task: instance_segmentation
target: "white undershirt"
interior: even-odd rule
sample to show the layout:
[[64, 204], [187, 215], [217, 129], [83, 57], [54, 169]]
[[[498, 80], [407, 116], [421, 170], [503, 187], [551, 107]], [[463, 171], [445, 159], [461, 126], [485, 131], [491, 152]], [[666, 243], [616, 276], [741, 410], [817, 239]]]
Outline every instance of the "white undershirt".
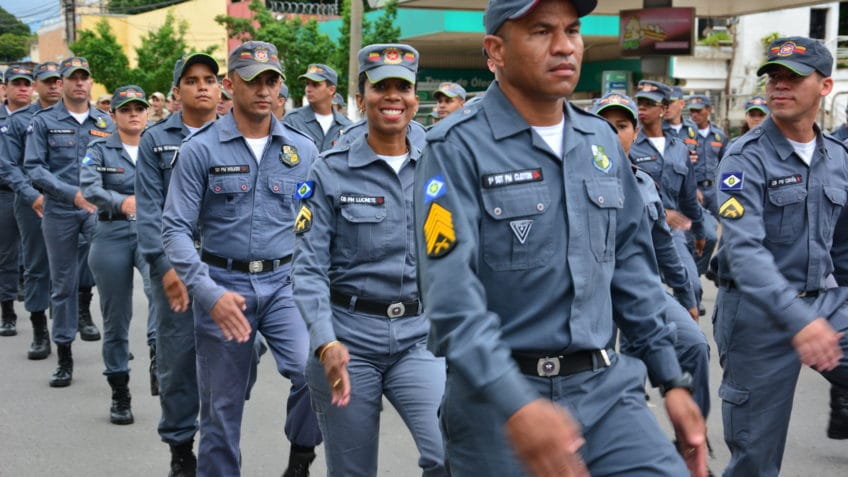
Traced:
[[318, 121], [322, 128], [325, 135], [329, 130], [334, 120], [334, 115], [330, 114], [326, 115], [315, 113], [316, 120]]
[[706, 128], [702, 129], [698, 129], [698, 132], [701, 137], [705, 138], [709, 135], [710, 131], [710, 127], [709, 126]]
[[258, 165], [260, 163], [265, 147], [269, 140], [270, 136], [266, 136], [261, 138], [245, 138], [245, 139], [255, 158]]
[[670, 124], [671, 129], [672, 129], [677, 133], [679, 133], [683, 126], [683, 124], [681, 123], [679, 124]]
[[131, 161], [132, 159], [133, 164], [136, 164], [138, 156], [139, 146], [137, 145], [133, 145], [123, 144], [124, 149], [130, 157]]
[[83, 124], [85, 120], [89, 115], [89, 113], [88, 112], [80, 113], [70, 112], [69, 110], [70, 115], [80, 124]]
[[662, 155], [664, 155], [666, 144], [666, 139], [663, 135], [662, 137], [648, 137], [649, 140], [660, 153]]
[[812, 141], [805, 143], [798, 142], [787, 139], [792, 146], [795, 151], [801, 158], [806, 165], [810, 166], [813, 155], [815, 150], [816, 144], [816, 139], [813, 139]]
[[5, 106], [4, 104], [5, 111], [6, 109], [7, 116], [12, 114], [13, 111], [9, 109], [8, 104], [6, 104]]
[[193, 127], [189, 126], [186, 124], [184, 124], [186, 128], [189, 132], [189, 136], [190, 136], [197, 132], [202, 127]]
[[399, 172], [401, 168], [405, 165], [409, 157], [409, 152], [399, 156], [377, 155], [377, 156], [391, 166], [393, 170], [397, 173]]
[[557, 157], [562, 157], [562, 148], [563, 134], [565, 119], [564, 115], [558, 124], [551, 126], [532, 126], [532, 128], [547, 144]]

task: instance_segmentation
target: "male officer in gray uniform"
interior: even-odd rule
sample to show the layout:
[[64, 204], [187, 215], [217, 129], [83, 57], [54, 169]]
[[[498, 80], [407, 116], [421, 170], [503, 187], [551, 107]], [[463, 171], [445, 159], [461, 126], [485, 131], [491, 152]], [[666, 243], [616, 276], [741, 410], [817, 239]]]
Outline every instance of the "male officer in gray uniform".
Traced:
[[333, 99], [338, 81], [338, 76], [334, 69], [324, 64], [310, 64], [306, 72], [298, 78], [306, 80], [306, 96], [309, 104], [288, 113], [285, 117], [283, 123], [310, 137], [321, 152], [333, 147], [333, 143], [340, 130], [352, 123], [349, 119], [337, 111], [333, 106]]
[[695, 94], [688, 98], [687, 105], [690, 115], [697, 128], [697, 153], [698, 159], [694, 164], [695, 176], [704, 207], [714, 215], [717, 211], [715, 200], [715, 186], [714, 182], [718, 164], [724, 154], [727, 138], [725, 132], [710, 121], [710, 116], [712, 112], [712, 101], [707, 95]]
[[[292, 298], [290, 261], [294, 242], [293, 224], [296, 212], [293, 201], [296, 183], [303, 181], [318, 152], [310, 139], [272, 118], [272, 105], [284, 77], [275, 46], [251, 40], [231, 51], [228, 61], [229, 71], [223, 85], [234, 92], [233, 112], [209, 124], [183, 142], [177, 158], [163, 213], [163, 244], [168, 258], [193, 299], [200, 407], [200, 440], [198, 456], [198, 474], [239, 476], [241, 419], [254, 349], [255, 331], [262, 333], [281, 373], [292, 381], [285, 431], [292, 445], [286, 476], [307, 475], [320, 435], [303, 374], [308, 352], [308, 333]], [[202, 251], [194, 249], [194, 231], [199, 230]]]
[[525, 475], [520, 462], [535, 475], [585, 475], [586, 468], [594, 474], [631, 475], [638, 470], [655, 475], [685, 475], [687, 467], [661, 431], [643, 398], [644, 364], [607, 348], [613, 334], [613, 306], [618, 313], [617, 325], [634, 339], [635, 354], [648, 365], [652, 381], [664, 389], [665, 403], [684, 443], [682, 450], [696, 476], [706, 474], [704, 422], [688, 390], [692, 379], [680, 371], [667, 327], [656, 304], [664, 301], [642, 202], [628, 161], [609, 123], [565, 102], [578, 81], [583, 49], [579, 18], [593, 11], [596, 0], [491, 0], [486, 8], [484, 45], [498, 72], [483, 100], [446, 118], [428, 132], [428, 142], [416, 171], [415, 207], [420, 288], [431, 327], [431, 349], [448, 359], [447, 383], [440, 414], [450, 475]]
[[835, 229], [848, 227], [848, 221], [837, 221], [848, 200], [848, 148], [822, 131], [815, 122], [821, 99], [833, 90], [832, 69], [834, 61], [828, 49], [812, 38], [800, 37], [777, 38], [770, 44], [767, 60], [757, 72], [766, 75], [766, 95], [771, 116], [733, 144], [719, 165], [717, 200], [723, 231], [718, 255], [720, 288], [717, 297], [714, 332], [723, 373], [720, 391], [725, 439], [732, 455], [724, 476], [775, 476], [779, 474], [797, 380], [802, 363], [817, 370], [833, 383], [843, 388], [848, 387], [848, 337], [841, 333], [848, 331], [848, 287], [826, 289], [826, 278], [832, 273], [839, 279], [845, 276], [848, 256], [831, 250]]
[[51, 351], [46, 313], [50, 298], [50, 279], [46, 248], [41, 228], [41, 221], [43, 206], [43, 194], [33, 186], [23, 167], [24, 153], [27, 128], [34, 113], [56, 103], [61, 97], [62, 84], [59, 64], [54, 62], [47, 62], [37, 65], [34, 71], [35, 89], [39, 100], [29, 106], [13, 113], [0, 137], [0, 182], [5, 181], [15, 192], [14, 204], [16, 221], [20, 232], [24, 266], [24, 308], [31, 313], [30, 319], [33, 327], [33, 340], [27, 354], [28, 359], [38, 360], [47, 358]]
[[[92, 82], [87, 59], [79, 57], [72, 57], [61, 61], [61, 72], [63, 79], [63, 99], [53, 106], [39, 111], [35, 114], [29, 127], [25, 151], [24, 165], [35, 187], [40, 188], [45, 195], [44, 214], [42, 225], [52, 280], [51, 299], [52, 337], [57, 346], [59, 365], [49, 382], [52, 387], [70, 386], [73, 370], [71, 346], [83, 317], [78, 315], [80, 308], [78, 296], [86, 285], [81, 280], [82, 270], [87, 271], [88, 243], [81, 247], [81, 241], [88, 242], [94, 229], [96, 207], [84, 198], [79, 188], [79, 167], [90, 141], [102, 137], [108, 137], [114, 129], [111, 119], [104, 113], [89, 106], [89, 96]], [[84, 340], [99, 339], [99, 331], [96, 336], [82, 327], [81, 336]], [[90, 298], [90, 285], [86, 293]]]
[[[14, 301], [18, 292], [20, 273], [20, 236], [14, 214], [14, 192], [10, 185], [4, 180], [0, 179], [0, 230], [4, 230], [0, 238], [0, 305], [2, 305], [2, 323], [0, 323], [0, 336], [13, 336], [17, 335], [16, 326], [17, 317], [14, 310]], [[4, 74], [7, 85], [7, 91], [6, 100], [0, 104], [0, 134], [4, 134], [8, 129], [8, 122], [12, 113], [28, 106], [31, 99], [33, 75], [32, 68], [22, 65], [15, 64], [10, 66]]]
[[182, 141], [205, 124], [216, 119], [216, 107], [221, 91], [216, 75], [219, 69], [217, 62], [210, 56], [202, 53], [186, 54], [176, 62], [173, 75], [173, 93], [181, 102], [183, 108], [146, 130], [140, 142], [136, 178], [136, 189], [138, 240], [139, 249], [150, 265], [149, 271], [157, 319], [157, 360], [159, 376], [159, 394], [162, 413], [158, 427], [160, 438], [169, 445], [171, 456], [171, 477], [191, 477], [196, 471], [196, 459], [193, 452], [199, 406], [197, 382], [194, 325], [187, 291], [164, 252], [162, 241], [162, 214], [174, 164]]

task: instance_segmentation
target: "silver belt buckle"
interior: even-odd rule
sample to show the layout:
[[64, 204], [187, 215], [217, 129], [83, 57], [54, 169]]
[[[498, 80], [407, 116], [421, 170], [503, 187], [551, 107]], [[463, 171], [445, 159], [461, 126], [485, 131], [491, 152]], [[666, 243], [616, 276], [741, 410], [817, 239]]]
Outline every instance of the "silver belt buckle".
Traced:
[[393, 303], [388, 306], [387, 311], [387, 316], [390, 318], [396, 318], [404, 315], [405, 311], [405, 305], [401, 302], [396, 302], [398, 303]]
[[560, 371], [560, 359], [557, 357], [547, 357], [538, 359], [537, 364], [537, 374], [542, 377], [558, 376]]
[[262, 272], [264, 268], [263, 263], [260, 259], [255, 261], [250, 261], [248, 265], [248, 269], [250, 273], [258, 273]]

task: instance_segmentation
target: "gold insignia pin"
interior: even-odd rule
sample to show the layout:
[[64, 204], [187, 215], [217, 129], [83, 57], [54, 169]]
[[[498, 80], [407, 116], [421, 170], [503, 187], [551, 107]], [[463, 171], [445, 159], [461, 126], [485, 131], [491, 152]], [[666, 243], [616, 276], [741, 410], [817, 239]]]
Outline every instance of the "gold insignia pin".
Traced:
[[736, 219], [741, 218], [744, 214], [745, 210], [743, 206], [735, 197], [731, 197], [722, 204], [719, 209], [719, 215], [724, 218], [731, 219]]
[[432, 203], [423, 227], [428, 257], [433, 258], [440, 258], [448, 254], [456, 246], [456, 239], [454, 227], [452, 220], [452, 213], [437, 203]]
[[308, 206], [304, 204], [301, 207], [296, 217], [294, 226], [296, 234], [300, 234], [306, 232], [311, 229], [312, 221], [312, 213]]
[[98, 117], [95, 124], [99, 128], [105, 128], [107, 125], [105, 121], [102, 117]]
[[281, 162], [289, 167], [293, 167], [299, 164], [299, 157], [298, 152], [296, 147], [289, 145], [283, 145], [280, 158]]

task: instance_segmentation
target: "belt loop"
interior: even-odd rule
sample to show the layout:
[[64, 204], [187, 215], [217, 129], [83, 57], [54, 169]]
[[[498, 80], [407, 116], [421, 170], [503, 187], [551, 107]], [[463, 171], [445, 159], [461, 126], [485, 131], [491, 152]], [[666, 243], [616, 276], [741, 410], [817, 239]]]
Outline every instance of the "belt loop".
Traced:
[[226, 266], [227, 271], [232, 271], [232, 267], [233, 259], [231, 258], [227, 258], [227, 268]]
[[351, 296], [348, 306], [348, 311], [352, 313], [354, 313], [356, 308], [357, 298], [357, 296]]
[[280, 265], [280, 261], [279, 259], [275, 259], [272, 263], [272, 270], [276, 271], [278, 269]]

